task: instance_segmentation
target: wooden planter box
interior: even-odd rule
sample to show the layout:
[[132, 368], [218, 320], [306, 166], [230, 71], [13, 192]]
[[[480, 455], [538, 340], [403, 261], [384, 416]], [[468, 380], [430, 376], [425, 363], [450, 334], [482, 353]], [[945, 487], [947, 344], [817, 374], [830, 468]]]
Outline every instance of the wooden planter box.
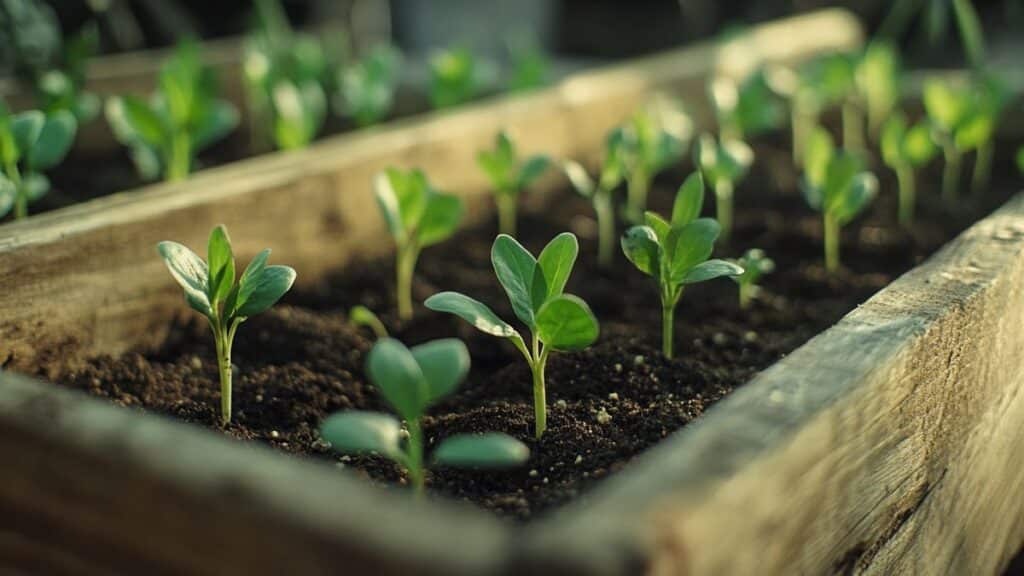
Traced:
[[[134, 411], [10, 372], [0, 373], [0, 453], [8, 463], [0, 477], [0, 567], [50, 573], [243, 574], [778, 574], [862, 571], [877, 573], [991, 573], [1004, 564], [1024, 537], [1024, 475], [1008, 456], [1024, 448], [1024, 332], [1024, 199], [1018, 197], [840, 322], [713, 407], [701, 421], [672, 436], [593, 492], [554, 516], [526, 526], [510, 525], [476, 509], [446, 501], [417, 500], [378, 489], [319, 463], [232, 441], [217, 433]], [[160, 342], [173, 318], [189, 313], [152, 248], [166, 237], [200, 246], [212, 225], [228, 224], [243, 262], [267, 244], [309, 284], [346, 264], [354, 250], [384, 244], [369, 185], [373, 174], [388, 165], [427, 166], [440, 187], [463, 194], [478, 219], [490, 206], [473, 158], [501, 126], [515, 130], [523, 148], [571, 158], [595, 155], [605, 132], [655, 90], [698, 95], [713, 72], [741, 73], [759, 60], [790, 61], [861, 43], [861, 29], [846, 12], [829, 11], [755, 27], [729, 47], [703, 45], [576, 77], [528, 97], [500, 100], [322, 142], [303, 152], [277, 154], [205, 172], [182, 184], [156, 186], [63, 209], [0, 229], [0, 276], [6, 279], [0, 306], [0, 356], [6, 369], [56, 373], [96, 353], [114, 353]], [[695, 109], [697, 121], [707, 123], [708, 110]]]

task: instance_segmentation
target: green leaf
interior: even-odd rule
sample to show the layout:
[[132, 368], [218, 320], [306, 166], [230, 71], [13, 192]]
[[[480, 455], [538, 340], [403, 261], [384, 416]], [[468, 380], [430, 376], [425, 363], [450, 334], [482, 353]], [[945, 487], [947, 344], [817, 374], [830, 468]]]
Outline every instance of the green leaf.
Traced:
[[833, 212], [839, 225], [844, 225], [855, 217], [867, 207], [877, 194], [878, 182], [874, 175], [866, 172], [862, 172], [854, 176], [853, 181], [847, 193], [843, 195], [841, 202], [835, 205]]
[[807, 141], [803, 159], [803, 164], [805, 179], [813, 187], [821, 188], [825, 186], [828, 168], [835, 153], [835, 147], [831, 134], [825, 129], [818, 127], [812, 133]]
[[434, 462], [441, 465], [470, 468], [503, 468], [519, 466], [529, 459], [530, 452], [526, 445], [510, 436], [500, 433], [488, 433], [484, 434], [460, 434], [445, 439], [433, 453]]
[[582, 299], [572, 295], [563, 294], [547, 301], [537, 313], [537, 335], [544, 344], [556, 350], [577, 350], [587, 348], [598, 338], [599, 332], [598, 322], [588, 306]]
[[654, 212], [648, 210], [644, 216], [645, 225], [651, 229], [655, 234], [656, 241], [659, 245], [666, 246], [668, 241], [668, 237], [671, 230], [672, 226], [660, 216]]
[[700, 218], [682, 227], [673, 227], [669, 235], [665, 251], [671, 278], [674, 283], [680, 282], [687, 272], [697, 265], [707, 260], [712, 253], [714, 244], [720, 233], [720, 226], [716, 220], [708, 218]]
[[367, 358], [366, 371], [373, 384], [379, 389], [386, 400], [405, 421], [414, 421], [420, 418], [430, 399], [430, 391], [423, 372], [411, 351], [399, 341], [391, 338], [384, 338], [377, 341]]
[[27, 152], [27, 165], [35, 171], [45, 170], [54, 166], [63, 160], [74, 141], [77, 128], [77, 123], [73, 114], [65, 110], [59, 110], [46, 117], [35, 144]]
[[22, 180], [22, 184], [25, 189], [27, 199], [31, 202], [39, 199], [51, 190], [51, 184], [48, 178], [42, 174], [33, 172], [25, 175]]
[[188, 248], [178, 243], [169, 241], [163, 241], [158, 244], [157, 248], [172, 276], [184, 290], [186, 300], [192, 308], [212, 319], [214, 314], [207, 295], [208, 277], [208, 268], [206, 263]]
[[925, 82], [922, 95], [926, 111], [934, 123], [942, 130], [947, 133], [952, 133], [958, 125], [962, 122], [968, 111], [969, 103], [965, 93], [955, 90], [940, 80], [930, 79]]
[[539, 308], [547, 299], [562, 294], [577, 258], [578, 252], [578, 240], [572, 233], [564, 232], [557, 236], [545, 246], [537, 260], [544, 283], [545, 290], [544, 297], [541, 302], [534, 301], [535, 306]]
[[43, 127], [46, 121], [46, 117], [42, 112], [35, 110], [14, 114], [11, 118], [10, 128], [18, 154], [18, 158], [25, 157], [37, 143]]
[[505, 234], [500, 234], [496, 239], [492, 247], [491, 256], [492, 264], [498, 279], [508, 296], [517, 317], [533, 330], [536, 325], [532, 294], [535, 273], [539, 267], [535, 258], [515, 239]]
[[855, 177], [862, 169], [862, 159], [857, 155], [841, 150], [832, 159], [828, 166], [825, 185], [825, 207], [826, 211], [832, 211], [836, 202], [843, 202], [842, 198], [851, 185]]
[[196, 127], [192, 135], [193, 149], [199, 151], [204, 149], [229, 135], [238, 125], [240, 119], [238, 111], [230, 102], [222, 100], [216, 100], [208, 107]]
[[550, 157], [543, 155], [536, 155], [530, 157], [521, 167], [519, 172], [517, 188], [521, 190], [526, 188], [531, 185], [546, 172], [551, 163]]
[[418, 170], [403, 171], [395, 168], [388, 168], [374, 178], [374, 193], [389, 229], [396, 240], [400, 245], [405, 242], [409, 233], [418, 226], [427, 205], [429, 190], [429, 185], [424, 174]]
[[563, 162], [563, 169], [574, 189], [582, 196], [586, 198], [592, 198], [596, 190], [596, 185], [584, 167], [578, 163], [572, 160]]
[[907, 130], [907, 121], [905, 116], [900, 111], [891, 116], [883, 125], [880, 140], [880, 146], [883, 160], [888, 166], [896, 168], [906, 163], [904, 144]]
[[[120, 109], [120, 115], [116, 112], [112, 113], [123, 122], [131, 140], [138, 140], [151, 146], [159, 148], [163, 145], [168, 136], [164, 122], [150, 106], [139, 98], [132, 96], [124, 96], [111, 101], [115, 107]], [[112, 125], [117, 124], [119, 121], [111, 121]], [[119, 101], [120, 107], [116, 106]]]
[[725, 276], [738, 276], [744, 273], [744, 268], [734, 263], [718, 259], [712, 259], [701, 263], [689, 269], [682, 278], [683, 284], [693, 284]]
[[[6, 216], [10, 212], [14, 205], [17, 192], [16, 186], [0, 171], [0, 217]], [[3, 101], [0, 101], [1, 106]]]
[[989, 114], [979, 112], [972, 115], [964, 120], [964, 121], [956, 131], [954, 140], [957, 148], [962, 151], [967, 151], [974, 150], [990, 140], [994, 132], [994, 122], [995, 118]]
[[926, 123], [922, 122], [911, 127], [904, 137], [903, 146], [903, 152], [905, 157], [910, 164], [916, 167], [922, 166], [931, 160], [937, 154], [938, 149], [932, 138], [930, 127]]
[[230, 292], [225, 301], [224, 308], [224, 314], [228, 317], [236, 316], [238, 306], [241, 304], [239, 291], [243, 286], [247, 287], [245, 295], [243, 297], [247, 298], [249, 293], [249, 287], [254, 286], [257, 278], [262, 274], [266, 266], [266, 262], [272, 250], [264, 249], [253, 258], [243, 272], [239, 281]]
[[656, 278], [660, 277], [659, 246], [657, 236], [653, 229], [648, 226], [634, 226], [627, 230], [621, 239], [621, 246], [626, 257], [642, 272]]
[[428, 197], [424, 210], [417, 229], [417, 235], [420, 246], [425, 247], [438, 243], [448, 238], [456, 232], [463, 216], [464, 208], [462, 200], [458, 196], [436, 193], [432, 193]]
[[207, 262], [209, 270], [209, 279], [208, 296], [212, 302], [221, 301], [227, 297], [235, 282], [235, 265], [229, 237], [226, 228], [222, 225], [218, 225], [212, 230], [208, 240], [208, 249]]
[[953, 7], [957, 23], [965, 50], [972, 67], [979, 69], [984, 65], [985, 57], [985, 47], [983, 31], [979, 17], [970, 0], [952, 0]]
[[401, 425], [395, 418], [387, 414], [375, 412], [354, 411], [332, 414], [322, 424], [320, 430], [321, 438], [331, 444], [331, 448], [337, 452], [350, 454], [373, 453], [395, 460], [402, 460], [401, 440]]
[[244, 276], [239, 285], [239, 292], [236, 316], [246, 318], [265, 311], [275, 304], [291, 287], [296, 277], [296, 271], [288, 266], [267, 266], [255, 277], [247, 280]]
[[674, 202], [671, 221], [671, 226], [681, 226], [689, 223], [698, 217], [702, 209], [704, 197], [704, 185], [702, 176], [699, 171], [690, 175], [679, 188]]
[[436, 294], [428, 298], [424, 303], [427, 308], [436, 311], [450, 313], [460, 317], [482, 332], [495, 336], [511, 338], [518, 336], [518, 332], [509, 324], [499, 318], [489, 307], [478, 301], [462, 294], [448, 291]]
[[413, 347], [411, 352], [419, 366], [425, 379], [428, 391], [427, 402], [432, 403], [454, 392], [466, 377], [470, 367], [470, 357], [465, 345], [461, 340], [450, 338], [436, 340]]

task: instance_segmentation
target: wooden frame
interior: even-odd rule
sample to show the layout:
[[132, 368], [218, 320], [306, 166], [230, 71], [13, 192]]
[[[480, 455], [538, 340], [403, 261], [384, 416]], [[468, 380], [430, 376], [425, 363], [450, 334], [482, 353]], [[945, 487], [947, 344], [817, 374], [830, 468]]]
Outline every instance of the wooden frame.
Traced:
[[[841, 322], [712, 408], [700, 422], [672, 436], [591, 494], [548, 519], [521, 528], [448, 501], [418, 501], [369, 486], [320, 463], [292, 458], [265, 448], [244, 446], [211, 432], [113, 405], [8, 372], [0, 374], [0, 452], [9, 464], [0, 475], [0, 566], [57, 573], [376, 574], [674, 574], [870, 572], [987, 573], [1003, 565], [1024, 537], [1024, 475], [1007, 455], [1024, 446], [1024, 400], [1018, 376], [1024, 366], [1024, 334], [1017, 327], [1024, 310], [1024, 197], [976, 225], [922, 266], [892, 284]], [[347, 255], [385, 232], [370, 212], [369, 178], [387, 164], [429, 165], [440, 186], [466, 196], [477, 218], [488, 208], [471, 152], [490, 143], [497, 128], [512, 127], [525, 149], [585, 158], [598, 152], [603, 133], [655, 90], [701, 95], [710, 73], [739, 73], [757, 63], [734, 55], [753, 53], [766, 60], [792, 60], [861, 43], [860, 28], [845, 12], [828, 11], [756, 27], [729, 47], [698, 46], [583, 75], [528, 97], [485, 102], [459, 111], [326, 140], [305, 151], [268, 156], [209, 171], [180, 184], [154, 186], [53, 212], [0, 229], [0, 273], [7, 291], [0, 303], [0, 356], [7, 368], [56, 373], [90, 355], [159, 342], [170, 319], [187, 312], [152, 251], [154, 242], [168, 237], [199, 246], [213, 223], [227, 222], [242, 260], [269, 244], [309, 282], [346, 263]], [[696, 108], [697, 120], [707, 122], [708, 110]]]

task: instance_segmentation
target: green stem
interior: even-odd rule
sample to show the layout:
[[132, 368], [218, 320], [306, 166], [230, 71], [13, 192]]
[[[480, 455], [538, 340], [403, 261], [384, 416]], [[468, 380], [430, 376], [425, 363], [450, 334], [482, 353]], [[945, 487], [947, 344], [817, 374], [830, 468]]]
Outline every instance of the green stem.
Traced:
[[412, 296], [411, 292], [412, 280], [418, 254], [418, 250], [414, 245], [410, 244], [399, 248], [396, 258], [396, 295], [399, 318], [403, 320], [411, 320], [413, 313]]
[[615, 225], [611, 194], [608, 190], [598, 190], [594, 197], [594, 204], [598, 225], [598, 240], [599, 244], [598, 261], [600, 267], [607, 269], [613, 265], [615, 246]]
[[991, 173], [991, 169], [994, 153], [994, 144], [992, 140], [988, 140], [977, 149], [972, 177], [972, 193], [976, 196], [982, 194], [988, 186]]
[[670, 303], [663, 303], [662, 308], [662, 350], [665, 357], [669, 359], [673, 358], [674, 312], [675, 305]]
[[741, 309], [745, 310], [749, 308], [752, 300], [754, 284], [750, 283], [741, 283], [739, 286], [739, 305]]
[[898, 217], [899, 223], [903, 226], [909, 226], [913, 223], [916, 198], [916, 194], [914, 174], [912, 166], [908, 165], [903, 165], [896, 169], [896, 173], [898, 181], [899, 195], [899, 202]]
[[230, 423], [232, 416], [232, 364], [231, 359], [233, 338], [239, 322], [235, 321], [226, 332], [220, 322], [210, 322], [215, 334], [215, 344], [221, 388], [221, 422], [224, 426]]
[[548, 351], [546, 347], [541, 351], [538, 337], [534, 335], [532, 341], [532, 352], [533, 360], [530, 365], [533, 379], [533, 388], [535, 415], [535, 438], [539, 440], [546, 430], [546, 392], [544, 375]]
[[826, 269], [830, 272], [838, 270], [840, 263], [840, 256], [839, 245], [840, 239], [839, 235], [840, 227], [834, 217], [827, 213], [824, 216], [824, 236]]
[[863, 119], [862, 114], [857, 104], [851, 101], [847, 101], [842, 106], [843, 145], [847, 150], [852, 151], [859, 152], [864, 150]]
[[721, 229], [721, 237], [724, 242], [728, 242], [730, 238], [733, 224], [733, 200], [734, 190], [732, 181], [721, 179], [715, 185], [717, 219]]
[[642, 169], [637, 168], [635, 172], [628, 181], [627, 197], [626, 220], [634, 224], [640, 224], [643, 220], [643, 214], [646, 209], [650, 183], [650, 179]]
[[28, 213], [28, 197], [16, 162], [11, 162], [6, 164], [5, 169], [8, 178], [15, 187], [15, 195], [14, 216], [16, 220], [21, 220], [27, 217]]
[[407, 446], [407, 469], [414, 492], [418, 496], [422, 495], [424, 488], [424, 479], [425, 475], [423, 465], [423, 438], [421, 426], [418, 420], [412, 420], [407, 422], [407, 427], [409, 435]]
[[943, 173], [942, 186], [942, 195], [943, 199], [947, 204], [951, 204], [956, 201], [961, 169], [961, 153], [952, 145], [946, 145], [944, 149], [945, 164]]
[[499, 192], [496, 196], [496, 204], [499, 220], [499, 232], [511, 236], [515, 236], [516, 232], [516, 213], [517, 195], [503, 192]]
[[188, 177], [190, 169], [191, 153], [191, 146], [189, 137], [187, 132], [181, 130], [174, 133], [168, 153], [167, 166], [165, 177], [166, 181], [179, 181]]

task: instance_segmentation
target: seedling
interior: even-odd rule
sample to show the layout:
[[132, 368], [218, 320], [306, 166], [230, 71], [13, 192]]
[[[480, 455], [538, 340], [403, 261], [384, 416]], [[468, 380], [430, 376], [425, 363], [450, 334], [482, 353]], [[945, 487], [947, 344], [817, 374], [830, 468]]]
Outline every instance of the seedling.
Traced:
[[67, 110], [74, 115], [79, 126], [96, 118], [100, 108], [100, 100], [98, 96], [84, 89], [86, 65], [88, 60], [94, 56], [98, 50], [98, 31], [95, 26], [87, 25], [79, 33], [64, 41], [61, 61], [54, 66], [38, 74], [35, 79], [35, 89], [40, 108], [44, 113], [51, 114], [60, 110]]
[[898, 102], [901, 89], [901, 69], [898, 51], [892, 44], [884, 41], [874, 41], [867, 47], [856, 68], [855, 77], [856, 87], [867, 113], [867, 123], [870, 134], [880, 137], [883, 124]]
[[598, 263], [603, 268], [609, 268], [613, 265], [615, 234], [615, 220], [612, 193], [622, 182], [626, 171], [624, 133], [620, 128], [611, 132], [606, 140], [605, 155], [596, 182], [579, 163], [570, 160], [563, 163], [563, 168], [574, 188], [580, 195], [591, 200], [596, 216], [598, 228]]
[[745, 177], [754, 159], [753, 150], [741, 140], [724, 140], [716, 143], [714, 136], [704, 133], [699, 139], [695, 152], [695, 163], [701, 171], [704, 180], [711, 186], [715, 193], [717, 221], [721, 228], [722, 237], [726, 242], [730, 239], [733, 226], [734, 187]]
[[430, 97], [432, 105], [435, 109], [450, 108], [472, 100], [480, 94], [488, 77], [492, 74], [489, 65], [477, 59], [475, 55], [464, 46], [435, 53], [430, 60]]
[[403, 171], [393, 168], [389, 168], [375, 177], [374, 184], [375, 197], [397, 246], [396, 259], [396, 294], [399, 317], [403, 320], [411, 319], [413, 312], [411, 290], [412, 279], [420, 252], [425, 248], [445, 240], [457, 230], [464, 212], [463, 201], [456, 196], [440, 193], [432, 188], [423, 172], [419, 170]]
[[512, 69], [509, 81], [509, 90], [515, 92], [523, 92], [537, 89], [547, 84], [549, 75], [550, 63], [548, 56], [537, 45], [532, 39], [527, 38], [509, 43], [509, 49]]
[[545, 367], [550, 351], [572, 351], [587, 348], [597, 339], [599, 332], [598, 322], [586, 303], [579, 297], [563, 293], [578, 253], [577, 239], [572, 233], [561, 233], [542, 250], [539, 258], [535, 258], [513, 238], [503, 234], [498, 236], [492, 247], [491, 258], [496, 275], [509, 298], [516, 317], [527, 326], [530, 336], [530, 347], [514, 327], [500, 318], [485, 304], [457, 292], [442, 292], [427, 299], [424, 304], [432, 310], [454, 314], [462, 318], [481, 331], [491, 335], [509, 339], [526, 359], [532, 373], [535, 414], [535, 437], [540, 439], [546, 428]]
[[667, 358], [673, 358], [674, 312], [686, 286], [724, 276], [735, 276], [743, 273], [744, 269], [734, 263], [717, 259], [709, 259], [720, 230], [718, 223], [711, 218], [698, 218], [703, 205], [704, 185], [701, 175], [697, 173], [690, 176], [679, 189], [674, 202], [671, 221], [667, 221], [652, 211], [645, 214], [646, 224], [632, 227], [622, 236], [621, 245], [626, 257], [642, 272], [654, 278], [658, 283], [662, 309], [662, 351]]
[[209, 236], [207, 262], [183, 245], [169, 241], [160, 242], [157, 247], [172, 276], [183, 289], [186, 303], [207, 318], [214, 336], [221, 388], [221, 422], [225, 425], [230, 422], [232, 415], [232, 345], [238, 327], [247, 319], [270, 308], [290, 289], [297, 274], [291, 267], [277, 265], [267, 266], [270, 249], [265, 249], [253, 258], [236, 283], [236, 269], [230, 241], [225, 226], [219, 225], [212, 230]]
[[759, 71], [750, 75], [739, 83], [729, 78], [723, 77], [716, 78], [709, 84], [709, 93], [718, 121], [720, 138], [727, 140], [739, 140], [748, 139], [782, 126], [785, 113], [781, 103], [773, 91], [764, 72]]
[[68, 111], [63, 110], [47, 115], [37, 109], [10, 115], [4, 102], [0, 99], [0, 198], [0, 217], [4, 216], [13, 209], [15, 218], [20, 220], [28, 216], [28, 203], [40, 198], [50, 190], [50, 182], [43, 172], [60, 163], [66, 155], [74, 139], [77, 128], [75, 117]]
[[831, 134], [819, 127], [811, 136], [804, 159], [804, 175], [803, 190], [805, 198], [810, 207], [822, 213], [824, 225], [824, 244], [826, 268], [830, 273], [838, 270], [840, 263], [840, 229], [867, 207], [875, 197], [878, 183], [874, 175], [864, 170], [862, 157], [858, 154], [835, 149]]
[[365, 306], [357, 305], [350, 309], [349, 314], [349, 320], [352, 324], [369, 328], [375, 335], [379, 339], [387, 338], [389, 334], [384, 324], [374, 312]]
[[[366, 371], [371, 381], [405, 424], [407, 435], [403, 440], [402, 425], [398, 418], [380, 412], [354, 411], [332, 414], [323, 423], [319, 434], [336, 451], [349, 454], [374, 453], [394, 462], [405, 469], [415, 492], [422, 493], [425, 479], [424, 442], [421, 420], [430, 406], [453, 393], [466, 377], [470, 366], [469, 354], [464, 344], [458, 339], [441, 339], [408, 348], [396, 339], [382, 338], [374, 347], [367, 358]], [[529, 459], [529, 449], [521, 442], [503, 433], [457, 434], [444, 439], [433, 452], [433, 464], [475, 468], [505, 468], [519, 466]]]
[[545, 155], [534, 155], [521, 162], [518, 157], [515, 144], [504, 130], [496, 136], [495, 149], [478, 152], [477, 163], [490, 180], [493, 189], [499, 218], [499, 232], [511, 235], [515, 235], [517, 204], [520, 194], [540, 177], [550, 167], [550, 158]]
[[336, 106], [344, 115], [352, 118], [358, 126], [363, 127], [378, 123], [389, 114], [393, 106], [402, 60], [401, 53], [391, 46], [381, 45], [371, 50], [364, 58], [343, 69], [339, 75], [338, 84], [340, 89], [338, 93]]
[[161, 175], [168, 181], [183, 180], [191, 172], [197, 153], [227, 136], [238, 125], [239, 114], [230, 102], [216, 98], [216, 83], [211, 71], [202, 64], [198, 45], [190, 42], [180, 45], [170, 59], [165, 62], [160, 72], [158, 90], [148, 101], [138, 97], [129, 95], [108, 99], [105, 111], [112, 130], [119, 141], [129, 147], [133, 161], [144, 179], [153, 179]]
[[897, 112], [886, 121], [882, 130], [880, 146], [883, 160], [897, 175], [899, 190], [899, 205], [898, 218], [901, 225], [912, 225], [916, 200], [915, 170], [928, 163], [936, 155], [937, 150], [931, 138], [931, 129], [926, 122], [921, 122], [909, 127], [906, 117], [901, 113]]
[[775, 264], [773, 260], [767, 257], [763, 250], [755, 248], [745, 252], [742, 257], [735, 261], [736, 265], [743, 269], [743, 273], [733, 277], [739, 288], [739, 304], [741, 309], [748, 309], [752, 300], [760, 292], [760, 288], [757, 284], [763, 274], [774, 272]]
[[680, 108], [675, 108], [662, 101], [656, 101], [636, 112], [623, 130], [624, 142], [627, 191], [626, 220], [634, 223], [642, 221], [647, 205], [648, 192], [653, 178], [683, 156], [685, 145], [692, 134], [692, 124]]

